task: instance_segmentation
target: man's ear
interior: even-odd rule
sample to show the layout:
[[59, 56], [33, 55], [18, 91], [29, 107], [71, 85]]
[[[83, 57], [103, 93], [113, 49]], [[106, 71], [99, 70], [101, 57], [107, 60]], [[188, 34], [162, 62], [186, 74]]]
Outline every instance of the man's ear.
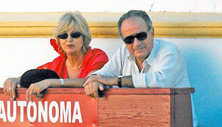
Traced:
[[152, 28], [152, 34], [154, 38], [155, 33], [154, 28]]

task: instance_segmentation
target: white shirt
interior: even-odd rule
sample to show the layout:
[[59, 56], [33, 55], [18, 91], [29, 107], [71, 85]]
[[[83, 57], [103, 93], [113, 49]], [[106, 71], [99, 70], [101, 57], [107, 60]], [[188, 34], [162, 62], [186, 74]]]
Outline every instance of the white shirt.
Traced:
[[101, 69], [92, 74], [99, 74], [101, 75], [114, 77], [122, 75], [123, 76], [127, 76], [132, 75], [133, 84], [136, 88], [159, 87], [189, 87], [190, 85], [187, 73], [185, 62], [181, 54], [176, 46], [172, 43], [161, 40], [154, 39], [154, 45], [152, 50], [149, 56], [143, 62], [143, 69], [139, 73], [139, 69], [136, 64], [134, 58], [129, 52], [125, 45], [124, 45], [116, 52], [108, 63], [104, 65], [105, 66]]

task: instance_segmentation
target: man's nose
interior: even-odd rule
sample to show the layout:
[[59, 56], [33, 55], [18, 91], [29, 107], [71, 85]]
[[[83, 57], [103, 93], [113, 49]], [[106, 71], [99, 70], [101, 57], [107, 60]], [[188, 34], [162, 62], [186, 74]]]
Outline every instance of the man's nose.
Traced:
[[139, 40], [135, 37], [134, 40], [133, 45], [137, 46], [141, 44], [141, 41]]

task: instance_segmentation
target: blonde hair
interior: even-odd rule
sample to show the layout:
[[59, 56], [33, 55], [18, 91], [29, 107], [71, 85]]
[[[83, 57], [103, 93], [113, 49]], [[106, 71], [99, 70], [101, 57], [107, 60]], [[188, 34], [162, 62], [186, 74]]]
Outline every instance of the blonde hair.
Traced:
[[77, 11], [75, 12], [68, 12], [63, 15], [60, 19], [55, 29], [54, 28], [54, 32], [53, 34], [57, 41], [58, 44], [59, 42], [59, 40], [58, 35], [70, 29], [76, 29], [74, 30], [80, 32], [83, 36], [83, 51], [88, 50], [90, 42], [91, 42], [91, 32], [90, 32], [88, 24], [85, 19], [81, 14], [81, 13]]

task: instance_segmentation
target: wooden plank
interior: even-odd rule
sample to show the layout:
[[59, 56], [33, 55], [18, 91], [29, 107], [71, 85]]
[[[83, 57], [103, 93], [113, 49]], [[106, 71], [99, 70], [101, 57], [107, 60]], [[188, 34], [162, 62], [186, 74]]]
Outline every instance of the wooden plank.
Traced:
[[[46, 94], [85, 94], [84, 89], [82, 88], [48, 88]], [[17, 91], [18, 94], [25, 94], [27, 89], [25, 88], [18, 88]], [[0, 88], [0, 94], [4, 94], [3, 89], [4, 88]]]
[[[163, 95], [180, 94], [189, 94], [194, 92], [194, 88], [124, 88], [118, 89], [120, 88], [111, 88], [107, 90], [106, 89], [105, 94], [110, 95], [157, 95]], [[48, 90], [47, 88], [47, 93], [50, 94], [65, 94], [63, 93], [69, 94], [67, 93], [74, 94], [85, 94], [84, 89], [82, 88], [49, 88]], [[24, 88], [18, 88], [17, 91], [20, 95], [20, 93], [25, 93], [26, 91], [26, 89]], [[0, 88], [0, 94], [3, 94], [3, 88]]]
[[[174, 101], [172, 101], [171, 106], [175, 108], [170, 110], [172, 111], [171, 112], [175, 114], [171, 114], [171, 118], [172, 119], [174, 119], [175, 123], [174, 121], [174, 126], [172, 127], [176, 126], [174, 127], [193, 127], [192, 120], [192, 116], [191, 101], [190, 94], [185, 95], [186, 94], [182, 95], [172, 95], [172, 98], [174, 98]], [[173, 117], [174, 115], [174, 118], [172, 118]]]
[[103, 98], [98, 100], [98, 113], [99, 127], [152, 127], [170, 127], [170, 96], [168, 95], [110, 95], [106, 98]]
[[106, 92], [107, 95], [164, 95], [181, 94], [189, 94], [194, 92], [194, 88], [186, 87], [188, 88], [123, 88], [125, 89], [121, 88], [122, 89], [115, 88], [111, 88], [107, 91]]

